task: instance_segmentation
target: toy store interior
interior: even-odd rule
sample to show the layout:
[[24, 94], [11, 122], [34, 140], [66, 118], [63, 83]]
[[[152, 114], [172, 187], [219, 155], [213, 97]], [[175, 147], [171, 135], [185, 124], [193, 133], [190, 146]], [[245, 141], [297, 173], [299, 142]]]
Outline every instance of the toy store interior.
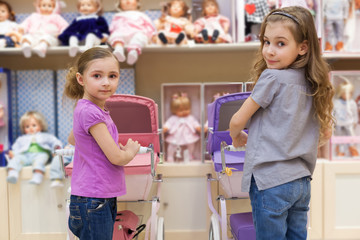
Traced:
[[[262, 21], [271, 10], [294, 5], [302, 6], [310, 11], [314, 20], [323, 58], [330, 66], [329, 78], [335, 89], [333, 115], [336, 121], [330, 140], [318, 150], [318, 157], [311, 183], [311, 197], [308, 215], [308, 240], [340, 239], [360, 239], [360, 190], [360, 126], [360, 0], [87, 0], [0, 0], [0, 240], [23, 240], [76, 239], [68, 226], [74, 146], [70, 144], [68, 137], [73, 128], [73, 112], [77, 102], [64, 96], [65, 83], [69, 69], [83, 52], [94, 47], [110, 49], [120, 64], [120, 80], [114, 95], [107, 100], [106, 105], [119, 133], [119, 142], [125, 145], [128, 137], [138, 141], [143, 148], [128, 165], [124, 166], [127, 194], [117, 197], [117, 209], [125, 217], [115, 222], [113, 239], [189, 240], [198, 239], [255, 239], [249, 195], [240, 191], [245, 151], [232, 148], [229, 133], [229, 121], [250, 94], [254, 85], [249, 79], [260, 44], [259, 35]], [[121, 225], [121, 221], [127, 222], [130, 226]], [[232, 161], [241, 157], [242, 162]]]

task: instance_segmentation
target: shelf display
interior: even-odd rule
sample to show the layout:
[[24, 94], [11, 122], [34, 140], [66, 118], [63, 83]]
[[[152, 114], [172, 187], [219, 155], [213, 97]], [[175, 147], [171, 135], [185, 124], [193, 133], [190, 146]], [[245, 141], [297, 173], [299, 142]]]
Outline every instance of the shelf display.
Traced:
[[333, 71], [330, 73], [330, 77], [335, 89], [335, 94], [333, 102], [334, 104], [334, 117], [336, 121], [333, 135], [330, 141], [331, 146], [330, 149], [330, 156], [331, 160], [360, 160], [360, 126], [359, 122], [360, 108], [360, 71]]
[[163, 146], [166, 162], [181, 162], [188, 163], [193, 160], [201, 160], [201, 98], [201, 84], [183, 84], [162, 84], [162, 114]]
[[360, 44], [357, 40], [360, 36], [360, 11], [356, 7], [356, 2], [353, 0], [327, 0], [323, 2], [322, 8], [323, 14], [322, 25], [323, 37], [322, 46], [325, 54], [332, 53], [338, 54], [360, 52]]

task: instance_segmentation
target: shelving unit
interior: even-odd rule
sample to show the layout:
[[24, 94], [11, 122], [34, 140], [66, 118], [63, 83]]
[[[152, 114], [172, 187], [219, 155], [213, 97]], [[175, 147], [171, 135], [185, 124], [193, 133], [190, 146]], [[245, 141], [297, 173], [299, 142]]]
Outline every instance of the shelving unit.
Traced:
[[[122, 68], [135, 68], [135, 93], [153, 99], [161, 107], [161, 84], [166, 83], [223, 82], [243, 82], [249, 79], [249, 73], [260, 43], [234, 43], [232, 44], [173, 46], [166, 46], [150, 45], [143, 49], [138, 61], [134, 66], [130, 66], [125, 63], [121, 64]], [[175, 165], [169, 164], [159, 165], [159, 172], [164, 173], [164, 202], [159, 213], [166, 215], [165, 222], [166, 238], [171, 240], [184, 239], [206, 239], [208, 229], [202, 227], [210, 222], [201, 222], [199, 229], [192, 229], [187, 224], [187, 219], [170, 219], [171, 215], [181, 207], [185, 207], [188, 203], [190, 209], [198, 207], [202, 213], [206, 212], [206, 218], [211, 217], [205, 201], [199, 204], [200, 199], [205, 199], [205, 173], [212, 170], [211, 162], [197, 163], [190, 165]], [[20, 49], [1, 49], [0, 54], [0, 67], [16, 70], [28, 70], [45, 69], [56, 70], [68, 68], [75, 59], [68, 56], [68, 47], [53, 47], [48, 50], [46, 58], [40, 58], [34, 55], [30, 58], [24, 58]], [[317, 166], [318, 181], [312, 184], [317, 191], [313, 196], [314, 204], [312, 205], [317, 212], [311, 212], [312, 239], [323, 239], [324, 233], [323, 221], [325, 208], [323, 210], [324, 197], [328, 196], [332, 197], [335, 195], [329, 195], [328, 190], [323, 197], [323, 188], [329, 188], [328, 183], [323, 180], [324, 162]], [[360, 53], [326, 53], [322, 56], [329, 62], [332, 70], [360, 70]], [[8, 218], [3, 213], [0, 218], [0, 239], [11, 239], [22, 231], [17, 228], [13, 229], [22, 219], [12, 217], [10, 223]], [[8, 199], [12, 199], [22, 191], [20, 187], [10, 186], [6, 192], [0, 187], [2, 194], [0, 208], [3, 212], [9, 211]], [[33, 1], [17, 0], [12, 0], [11, 4], [16, 12], [26, 12], [33, 11]], [[150, 9], [159, 8], [161, 0], [141, 0], [143, 9]], [[176, 194], [180, 189], [192, 190], [193, 196], [181, 195], [175, 200], [172, 194]], [[105, 11], [114, 11], [114, 0], [104, 0]], [[67, 7], [64, 11], [75, 11], [76, 2], [67, 0]], [[0, 169], [1, 184], [6, 186], [6, 173], [4, 169]], [[219, 186], [213, 183], [214, 193], [219, 190]], [[194, 212], [194, 216], [187, 216], [188, 218], [199, 219]], [[180, 227], [176, 228], [177, 221], [182, 221]], [[57, 239], [63, 239], [65, 234], [61, 234]], [[51, 239], [46, 236], [36, 239]], [[23, 214], [18, 211], [16, 216]], [[199, 221], [205, 221], [202, 217]], [[23, 203], [15, 202], [19, 205]]]

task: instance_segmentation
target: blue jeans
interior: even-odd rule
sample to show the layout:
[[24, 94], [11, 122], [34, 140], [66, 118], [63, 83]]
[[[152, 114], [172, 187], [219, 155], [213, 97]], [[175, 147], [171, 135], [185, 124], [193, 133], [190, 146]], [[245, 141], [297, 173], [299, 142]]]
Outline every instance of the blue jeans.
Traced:
[[306, 240], [307, 236], [307, 213], [309, 209], [310, 195], [310, 183], [311, 177], [304, 177], [288, 183], [264, 190], [259, 191], [255, 182], [254, 178], [252, 178], [250, 190], [250, 197], [257, 240], [267, 240], [271, 239], [282, 240]]
[[70, 200], [70, 204], [69, 208], [70, 212], [69, 221], [68, 220], [69, 228], [73, 234], [82, 240], [112, 240], [115, 220], [117, 211], [116, 198], [90, 198], [71, 195]]

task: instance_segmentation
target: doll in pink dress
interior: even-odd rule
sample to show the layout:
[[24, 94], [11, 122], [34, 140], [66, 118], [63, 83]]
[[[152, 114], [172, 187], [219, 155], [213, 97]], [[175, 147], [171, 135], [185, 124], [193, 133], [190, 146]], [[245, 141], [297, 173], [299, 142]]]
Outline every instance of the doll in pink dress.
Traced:
[[[193, 155], [195, 148], [195, 143], [200, 139], [199, 134], [201, 130], [200, 124], [194, 116], [190, 114], [191, 108], [191, 103], [186, 93], [177, 93], [172, 96], [171, 104], [170, 106], [172, 114], [169, 118], [165, 123], [163, 127], [163, 132], [167, 135], [165, 140], [168, 144], [167, 153], [167, 162], [174, 162], [174, 158], [183, 158], [185, 162], [187, 162], [193, 159]], [[186, 149], [181, 157], [181, 151], [184, 146]]]
[[21, 39], [21, 35], [19, 31], [18, 30], [18, 25], [15, 21], [15, 15], [11, 8], [10, 4], [4, 1], [0, 0], [0, 48], [11, 47], [18, 47]]
[[158, 32], [158, 35], [156, 39], [156, 43], [161, 44], [173, 44], [175, 43], [179, 45], [187, 43], [187, 35], [194, 36], [194, 27], [190, 19], [189, 8], [183, 0], [172, 0], [166, 4], [163, 9], [163, 15], [158, 19], [154, 21], [155, 25]]
[[69, 45], [69, 56], [74, 57], [80, 49], [79, 42], [85, 41], [85, 46], [81, 49], [82, 53], [88, 49], [106, 42], [108, 38], [109, 34], [109, 30], [108, 25], [104, 17], [101, 16], [102, 12], [102, 4], [101, 0], [77, 0], [77, 8], [80, 15], [74, 19], [71, 23], [59, 36], [59, 38], [63, 45]]
[[60, 43], [57, 38], [58, 36], [68, 25], [67, 21], [59, 14], [60, 10], [60, 2], [56, 0], [36, 0], [35, 5], [37, 12], [33, 13], [28, 17], [20, 24], [20, 28], [24, 33], [21, 43], [22, 50], [26, 58], [30, 58], [32, 49], [38, 56], [43, 58], [46, 56], [46, 52], [49, 46], [56, 46]]
[[195, 41], [198, 43], [231, 43], [232, 39], [229, 33], [230, 24], [230, 20], [226, 17], [219, 14], [219, 8], [218, 4], [216, 0], [204, 0], [202, 6], [202, 11], [203, 17], [199, 18], [194, 22], [195, 34]]
[[120, 62], [124, 62], [126, 59], [124, 52], [124, 47], [126, 44], [127, 50], [127, 63], [131, 65], [137, 61], [138, 57], [141, 53], [142, 48], [150, 42], [156, 31], [155, 27], [153, 23], [149, 17], [144, 13], [139, 10], [139, 0], [119, 0], [116, 6], [119, 11], [118, 13], [114, 15], [112, 21], [110, 25], [110, 36], [109, 41], [110, 45], [114, 48], [114, 54]]

